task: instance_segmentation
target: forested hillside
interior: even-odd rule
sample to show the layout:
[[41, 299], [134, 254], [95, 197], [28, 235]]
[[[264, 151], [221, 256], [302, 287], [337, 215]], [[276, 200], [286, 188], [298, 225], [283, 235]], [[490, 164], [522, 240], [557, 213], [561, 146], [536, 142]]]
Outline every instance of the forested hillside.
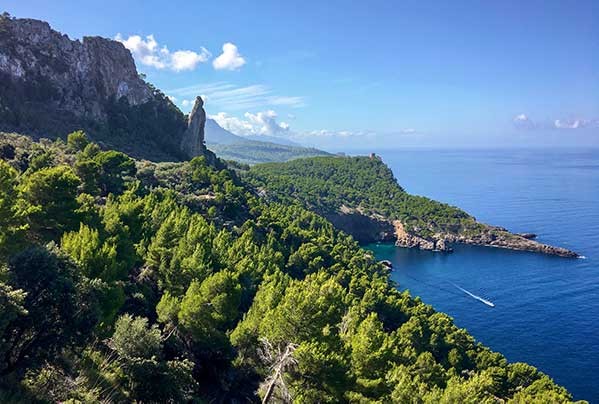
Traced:
[[358, 209], [363, 213], [368, 215], [377, 214], [394, 219], [401, 219], [410, 230], [417, 231], [424, 236], [453, 229], [475, 227], [475, 220], [460, 209], [430, 199], [409, 194], [399, 185], [390, 169], [377, 157], [328, 157], [298, 160], [284, 164], [265, 164], [254, 167], [249, 178], [256, 185], [268, 189], [276, 200], [287, 203], [299, 200], [305, 203], [308, 208], [325, 213], [337, 212], [342, 205]]
[[[376, 155], [369, 156], [349, 157], [328, 156], [299, 159], [283, 163], [273, 163], [257, 165], [248, 172], [245, 178], [264, 193], [271, 200], [287, 204], [296, 203], [340, 223], [342, 228], [351, 233], [362, 231], [364, 220], [354, 223], [356, 217], [374, 219], [376, 227], [389, 227], [385, 233], [395, 233], [397, 245], [432, 250], [450, 250], [449, 244], [456, 242], [538, 252], [567, 257], [578, 257], [576, 253], [563, 248], [546, 245], [511, 233], [505, 229], [480, 223], [476, 219], [459, 208], [424, 197], [409, 194], [399, 185], [390, 168]], [[379, 234], [374, 231], [370, 242], [379, 241]]]
[[[69, 135], [67, 144], [61, 141], [34, 143], [25, 137], [3, 134], [0, 144], [0, 402], [304, 402], [410, 402], [423, 403], [570, 402], [570, 394], [528, 364], [513, 363], [477, 343], [466, 331], [456, 327], [450, 318], [398, 289], [383, 266], [346, 234], [336, 230], [328, 221], [296, 204], [269, 202], [222, 163], [208, 165], [202, 156], [185, 163], [156, 163], [137, 161], [118, 151], [103, 151], [80, 132]], [[329, 202], [324, 196], [315, 202], [325, 205]], [[351, 178], [348, 183], [369, 179]], [[305, 172], [319, 178], [318, 172]]]

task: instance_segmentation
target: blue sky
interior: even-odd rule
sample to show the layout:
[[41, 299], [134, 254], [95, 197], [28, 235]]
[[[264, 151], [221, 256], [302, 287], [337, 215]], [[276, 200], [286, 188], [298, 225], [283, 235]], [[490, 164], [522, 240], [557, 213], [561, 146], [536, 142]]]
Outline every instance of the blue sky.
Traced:
[[307, 144], [333, 149], [417, 146], [459, 147], [599, 145], [599, 1], [576, 1], [242, 1], [163, 2], [155, 1], [10, 1], [3, 1], [3, 8], [15, 16], [43, 19], [73, 39], [92, 34], [121, 39], [134, 53], [138, 69], [187, 112], [195, 95], [205, 95], [207, 113], [236, 133], [258, 133], [289, 137]]

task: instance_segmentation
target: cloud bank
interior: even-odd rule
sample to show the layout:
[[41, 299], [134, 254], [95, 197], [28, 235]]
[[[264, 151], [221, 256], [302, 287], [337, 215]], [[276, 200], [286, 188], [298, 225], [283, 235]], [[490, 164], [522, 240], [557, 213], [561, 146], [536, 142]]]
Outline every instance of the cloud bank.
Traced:
[[161, 46], [156, 40], [153, 35], [149, 35], [144, 38], [138, 35], [132, 35], [125, 39], [120, 33], [116, 35], [115, 39], [123, 44], [126, 48], [130, 50], [135, 59], [144, 65], [153, 67], [157, 69], [169, 69], [176, 72], [194, 70], [199, 64], [207, 62], [212, 56], [210, 52], [202, 46], [198, 52], [189, 50], [179, 50], [172, 52], [165, 46]]
[[366, 130], [353, 131], [349, 130], [338, 130], [322, 129], [306, 131], [293, 130], [287, 122], [280, 122], [277, 113], [271, 109], [253, 114], [247, 112], [240, 118], [224, 112], [209, 116], [225, 129], [239, 136], [258, 135], [264, 135], [284, 138], [294, 142], [310, 146], [325, 148], [336, 148], [340, 146], [359, 145], [367, 146], [377, 142], [397, 139], [399, 135], [403, 137], [421, 133], [412, 128], [401, 129], [393, 132], [385, 133], [378, 133], [374, 131]]
[[237, 135], [251, 135], [286, 136], [289, 132], [289, 125], [284, 122], [277, 122], [277, 114], [272, 109], [254, 114], [246, 112], [243, 119], [228, 115], [225, 111], [209, 117], [213, 119], [223, 128]]
[[599, 128], [599, 120], [583, 119], [557, 119], [542, 121], [536, 121], [531, 119], [528, 115], [522, 113], [517, 115], [513, 118], [513, 122], [516, 127], [520, 129], [567, 129], [572, 130], [593, 127]]

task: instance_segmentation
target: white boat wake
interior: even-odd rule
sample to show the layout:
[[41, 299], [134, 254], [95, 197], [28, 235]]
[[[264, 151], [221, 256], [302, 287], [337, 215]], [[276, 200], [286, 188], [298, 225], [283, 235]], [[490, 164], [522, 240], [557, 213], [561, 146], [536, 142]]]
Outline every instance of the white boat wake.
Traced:
[[451, 282], [450, 282], [453, 286], [470, 296], [475, 299], [491, 307], [495, 307], [494, 303], [488, 300], [474, 294], [470, 292]]

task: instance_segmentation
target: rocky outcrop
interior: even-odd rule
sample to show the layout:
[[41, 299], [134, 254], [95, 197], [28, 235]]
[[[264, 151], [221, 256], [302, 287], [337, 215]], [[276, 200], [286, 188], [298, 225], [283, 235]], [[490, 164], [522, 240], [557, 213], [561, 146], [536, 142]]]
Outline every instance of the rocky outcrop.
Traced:
[[203, 108], [203, 99], [199, 96], [196, 98], [194, 106], [188, 118], [188, 125], [183, 135], [181, 143], [181, 149], [187, 156], [191, 157], [203, 154], [205, 151], [204, 129], [206, 121], [206, 114]]
[[[18, 132], [38, 137], [63, 137], [72, 130], [83, 129], [94, 139], [138, 157], [156, 160], [178, 160], [195, 156], [201, 152], [200, 139], [192, 139], [193, 135], [203, 136], [203, 128], [198, 128], [202, 120], [194, 120], [193, 130], [189, 128], [184, 114], [162, 93], [144, 81], [143, 77], [139, 75], [130, 52], [120, 42], [100, 37], [85, 37], [81, 40], [74, 40], [52, 29], [48, 23], [40, 20], [11, 18], [3, 15], [0, 19], [0, 130]], [[193, 146], [182, 149], [184, 132], [188, 139], [185, 143]]]
[[408, 233], [405, 229], [400, 220], [394, 220], [393, 225], [395, 230], [396, 240], [395, 244], [400, 247], [411, 248], [415, 248], [423, 250], [438, 251], [444, 251], [448, 252], [453, 251], [446, 242], [444, 238], [426, 239], [416, 235]]
[[366, 243], [376, 241], [394, 241], [395, 238], [393, 226], [389, 221], [369, 216], [356, 212], [350, 213], [339, 212], [335, 213], [324, 214], [325, 218], [331, 222], [335, 227], [353, 236], [359, 243]]
[[429, 251], [452, 252], [451, 244], [456, 243], [502, 248], [514, 250], [534, 252], [564, 257], [573, 258], [580, 257], [577, 253], [564, 248], [543, 244], [520, 235], [511, 233], [504, 228], [479, 224], [477, 232], [461, 232], [438, 234], [425, 238], [407, 230], [400, 220], [390, 220], [380, 215], [367, 215], [359, 209], [350, 208], [342, 205], [338, 212], [322, 214], [337, 228], [351, 234], [359, 243], [382, 242], [395, 242], [395, 246]]
[[485, 225], [485, 229], [479, 232], [475, 235], [451, 234], [443, 236], [447, 242], [503, 248], [514, 250], [536, 252], [551, 255], [572, 258], [578, 258], [579, 254], [564, 248], [552, 246], [535, 241], [517, 234], [510, 233], [504, 229], [499, 229], [492, 226]]
[[30, 19], [21, 19], [1, 18], [0, 23], [0, 71], [6, 80], [17, 82], [38, 82], [51, 94], [47, 94], [56, 109], [64, 110], [76, 116], [94, 119], [106, 119], [105, 101], [110, 97], [125, 98], [130, 105], [138, 105], [148, 101], [153, 96], [151, 87], [138, 76], [134, 62], [129, 51], [119, 42], [99, 37], [84, 37], [82, 42], [71, 40], [65, 35], [51, 29], [47, 22]]

